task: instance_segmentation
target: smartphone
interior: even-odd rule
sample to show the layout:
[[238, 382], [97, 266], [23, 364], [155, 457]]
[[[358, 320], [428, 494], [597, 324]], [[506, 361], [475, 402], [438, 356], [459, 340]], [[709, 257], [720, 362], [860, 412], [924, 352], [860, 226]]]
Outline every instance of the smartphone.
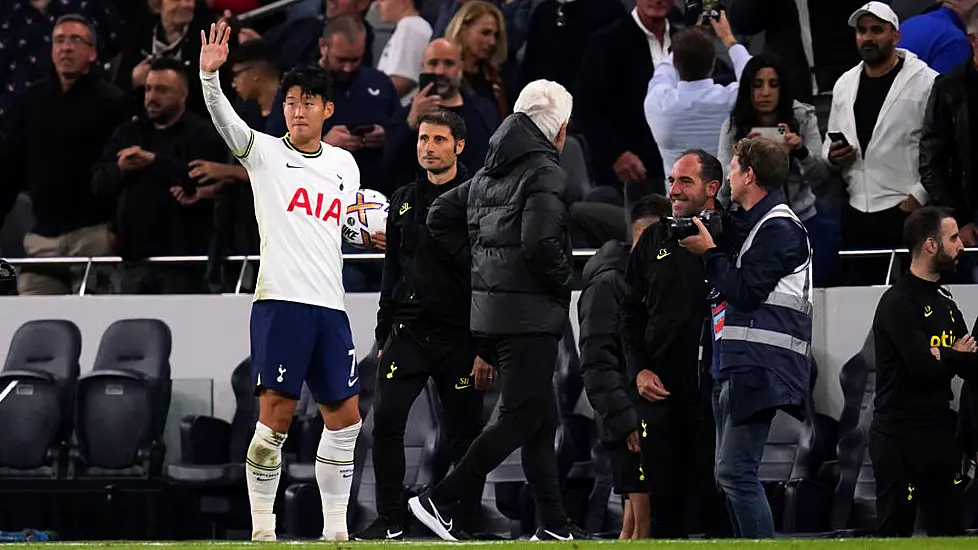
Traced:
[[840, 132], [828, 132], [827, 135], [831, 143], [838, 142], [842, 142], [842, 146], [843, 148], [850, 145], [844, 134]]
[[366, 125], [360, 125], [353, 127], [350, 131], [351, 134], [357, 136], [362, 137], [368, 134], [374, 130], [374, 125], [370, 124]]
[[762, 137], [766, 139], [780, 143], [783, 143], [786, 132], [785, 127], [757, 127], [751, 128], [751, 133], [757, 132]]
[[438, 75], [431, 73], [421, 73], [419, 77], [418, 90], [422, 90], [430, 84], [433, 84], [427, 95], [430, 96], [438, 94], [437, 85]]

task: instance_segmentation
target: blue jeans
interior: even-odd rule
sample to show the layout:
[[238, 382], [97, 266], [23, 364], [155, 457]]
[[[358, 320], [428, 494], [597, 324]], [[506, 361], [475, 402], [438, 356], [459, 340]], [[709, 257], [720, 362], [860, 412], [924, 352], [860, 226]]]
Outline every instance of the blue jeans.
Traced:
[[730, 416], [729, 385], [726, 381], [717, 381], [714, 387], [713, 406], [717, 429], [716, 464], [715, 475], [717, 482], [725, 493], [735, 535], [739, 538], [753, 539], [772, 538], [774, 534], [773, 518], [769, 503], [759, 478], [758, 472], [772, 420], [753, 421], [738, 425], [732, 424]]

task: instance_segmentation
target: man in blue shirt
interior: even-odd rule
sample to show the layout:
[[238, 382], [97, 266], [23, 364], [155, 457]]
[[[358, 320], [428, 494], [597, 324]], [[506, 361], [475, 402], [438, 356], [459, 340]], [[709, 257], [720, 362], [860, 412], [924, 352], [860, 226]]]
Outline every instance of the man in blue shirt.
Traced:
[[972, 52], [964, 24], [968, 14], [978, 4], [977, 0], [945, 0], [936, 7], [922, 14], [906, 20], [900, 27], [901, 38], [898, 47], [911, 51], [938, 73], [944, 74], [968, 60], [971, 56]]

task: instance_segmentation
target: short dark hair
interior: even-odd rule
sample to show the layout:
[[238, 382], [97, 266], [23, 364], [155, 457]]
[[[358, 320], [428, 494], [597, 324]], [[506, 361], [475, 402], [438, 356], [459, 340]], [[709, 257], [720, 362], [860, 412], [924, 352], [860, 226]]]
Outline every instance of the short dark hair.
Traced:
[[457, 141], [466, 139], [466, 126], [464, 120], [455, 112], [443, 109], [438, 110], [422, 115], [419, 120], [419, 125], [425, 123], [449, 128], [453, 138]]
[[366, 37], [366, 29], [361, 18], [351, 14], [343, 14], [332, 18], [326, 23], [323, 33], [323, 38], [325, 42], [329, 43], [334, 35], [341, 35], [349, 42], [355, 42], [361, 35]]
[[708, 183], [712, 181], [723, 182], [724, 176], [722, 164], [717, 158], [708, 152], [702, 149], [690, 149], [681, 153], [679, 157], [680, 159], [687, 156], [692, 156], [696, 157], [700, 165], [700, 175], [703, 182]]
[[324, 103], [330, 101], [332, 87], [330, 78], [327, 72], [319, 66], [311, 65], [305, 65], [296, 67], [288, 71], [282, 79], [281, 88], [283, 95], [293, 87], [298, 86], [304, 95], [315, 97], [317, 96], [321, 97]]
[[690, 27], [677, 32], [672, 38], [672, 52], [676, 69], [682, 81], [694, 81], [708, 78], [712, 74], [715, 58], [715, 51], [712, 39], [703, 31], [697, 28]]
[[87, 29], [90, 35], [92, 46], [97, 47], [98, 45], [98, 36], [95, 28], [92, 22], [81, 14], [73, 13], [60, 16], [55, 22], [53, 29], [55, 29], [59, 26], [66, 23], [77, 23], [85, 26]]
[[652, 193], [641, 197], [632, 207], [630, 211], [630, 220], [632, 224], [638, 221], [655, 217], [662, 218], [670, 216], [672, 212], [670, 200], [660, 194]]
[[952, 212], [946, 208], [931, 206], [925, 206], [917, 209], [909, 215], [904, 224], [903, 235], [904, 243], [914, 256], [918, 254], [922, 246], [928, 238], [933, 238], [940, 242], [942, 225], [944, 219], [953, 217]]
[[254, 39], [241, 44], [230, 52], [228, 59], [229, 64], [247, 64], [260, 67], [266, 72], [277, 75], [281, 75], [281, 70], [279, 61], [276, 56], [267, 43], [260, 39]]
[[154, 59], [150, 64], [150, 72], [167, 71], [173, 71], [178, 75], [185, 85], [189, 85], [189, 76], [187, 72], [188, 63], [176, 59], [171, 57], [160, 57]]
[[737, 157], [739, 167], [741, 172], [746, 172], [749, 167], [753, 169], [758, 184], [769, 191], [783, 186], [787, 182], [790, 166], [789, 154], [785, 146], [768, 139], [758, 137], [741, 139], [733, 145], [733, 155]]

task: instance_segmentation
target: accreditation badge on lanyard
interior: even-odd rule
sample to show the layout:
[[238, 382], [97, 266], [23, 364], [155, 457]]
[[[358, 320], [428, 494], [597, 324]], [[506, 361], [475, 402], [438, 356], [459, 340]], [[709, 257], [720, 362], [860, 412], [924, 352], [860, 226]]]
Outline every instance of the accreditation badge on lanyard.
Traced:
[[724, 324], [726, 303], [724, 302], [714, 305], [712, 309], [713, 327], [713, 331], [715, 342], [720, 340]]

